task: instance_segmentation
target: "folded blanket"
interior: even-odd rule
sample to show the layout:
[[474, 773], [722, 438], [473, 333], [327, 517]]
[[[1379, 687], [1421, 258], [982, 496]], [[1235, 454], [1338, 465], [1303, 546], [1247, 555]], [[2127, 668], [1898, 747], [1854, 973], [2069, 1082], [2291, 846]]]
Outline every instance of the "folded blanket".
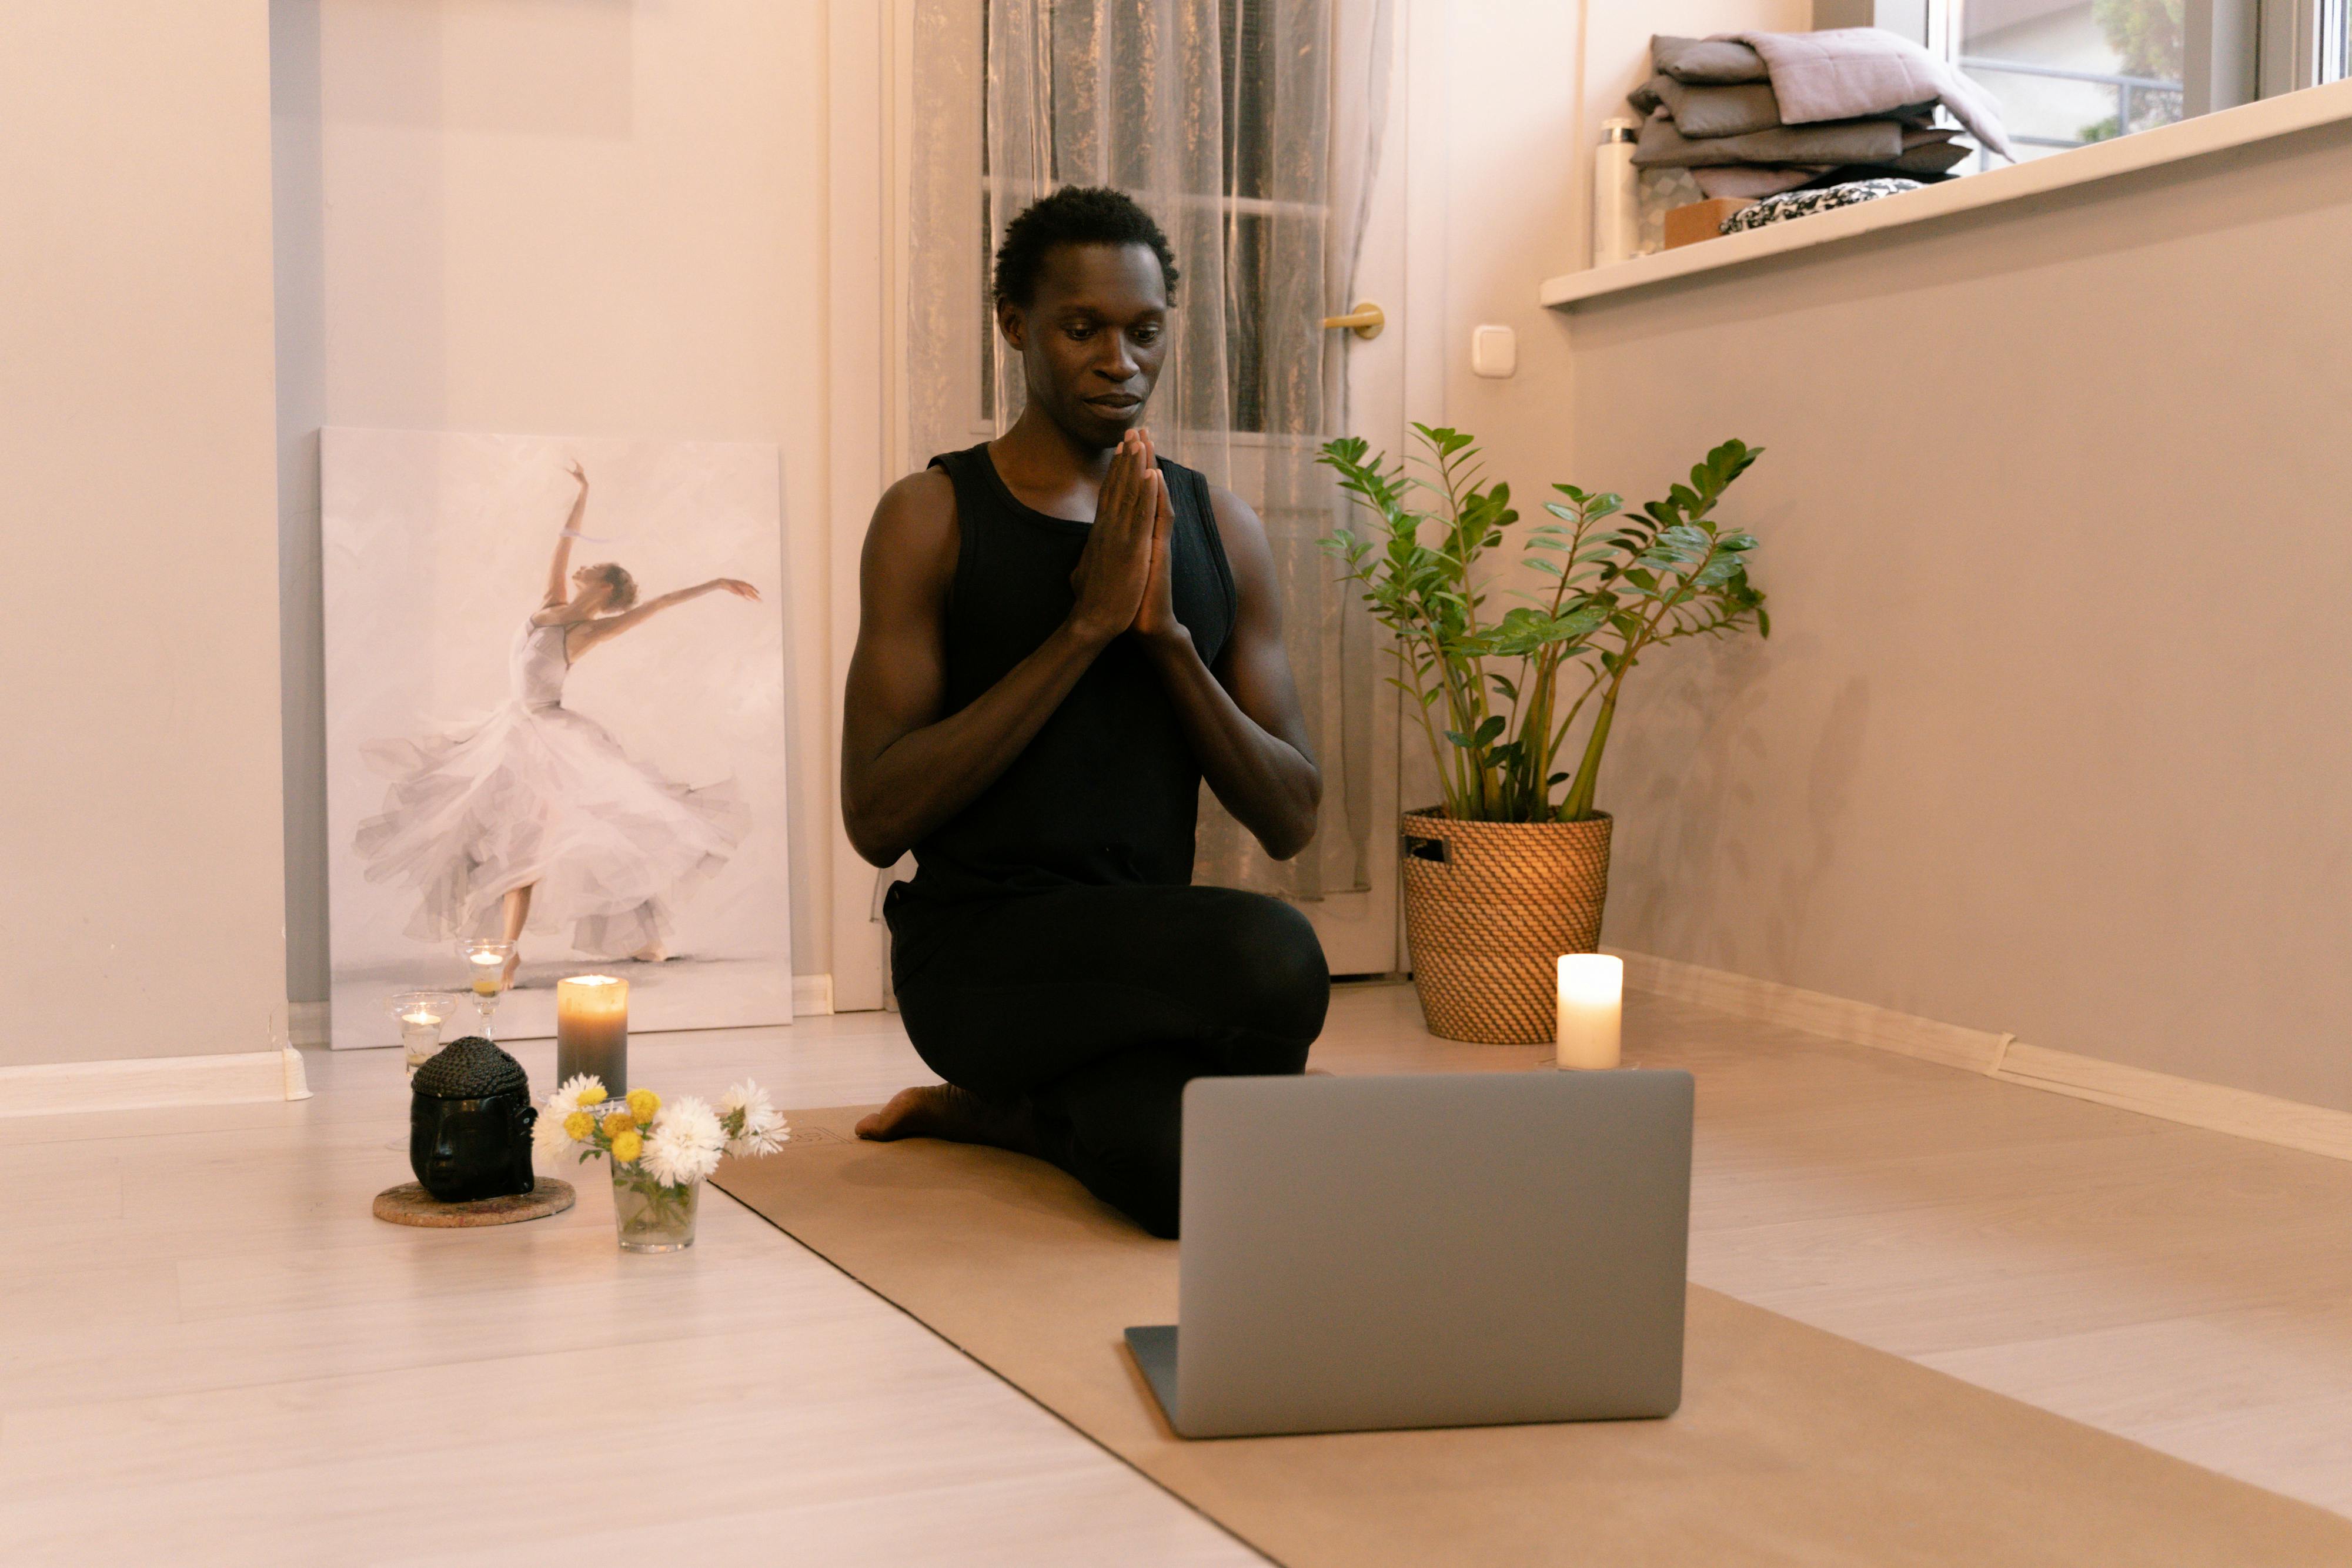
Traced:
[[1783, 122], [1769, 83], [1759, 82], [1723, 86], [1691, 86], [1662, 72], [1629, 96], [1629, 102], [1644, 116], [1663, 106], [1685, 137], [1702, 138], [1735, 135], [1775, 128]]
[[1941, 173], [1958, 165], [1970, 155], [1973, 149], [1956, 141], [1957, 131], [1942, 130], [1906, 130], [1902, 153], [1883, 166], [1905, 173]]
[[1823, 121], [1844, 121], [1931, 99], [1940, 100], [1984, 147], [2008, 159], [2015, 156], [1991, 99], [1976, 83], [1908, 40], [1878, 28], [1842, 28], [1802, 34], [1753, 32], [1732, 35], [1732, 40], [1749, 47], [1764, 63], [1784, 122], [1791, 127]]
[[1732, 84], [1767, 81], [1769, 74], [1761, 56], [1748, 45], [1727, 38], [1693, 39], [1654, 35], [1651, 42], [1654, 70], [1682, 82], [1698, 84]]
[[1643, 122], [1633, 162], [1639, 167], [1690, 168], [1728, 164], [1831, 164], [1890, 162], [1903, 155], [1906, 126], [1892, 119], [1859, 120], [1833, 123], [1780, 127], [1741, 135], [1698, 139], [1685, 137], [1662, 106]]
[[[1661, 73], [1628, 95], [1628, 102], [1643, 117], [1663, 106], [1685, 137], [1701, 138], [1742, 134], [1773, 128], [1784, 123], [1769, 83], [1760, 82], [1717, 86], [1692, 86]], [[1938, 105], [1932, 100], [1896, 108], [1885, 116], [1924, 128], [1932, 127]]]

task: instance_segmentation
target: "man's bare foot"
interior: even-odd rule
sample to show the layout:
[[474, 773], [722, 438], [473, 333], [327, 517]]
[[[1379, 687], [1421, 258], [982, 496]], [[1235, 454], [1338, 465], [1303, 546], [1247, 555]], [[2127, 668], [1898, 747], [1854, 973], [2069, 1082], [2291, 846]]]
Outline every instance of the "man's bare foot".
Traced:
[[1039, 1152], [1025, 1103], [1007, 1107], [992, 1105], [957, 1085], [942, 1084], [902, 1089], [882, 1109], [861, 1119], [855, 1130], [859, 1138], [876, 1141], [923, 1137], [988, 1145], [1030, 1155]]
[[645, 963], [662, 963], [667, 961], [670, 956], [664, 943], [656, 942], [639, 950], [631, 956], [634, 961]]
[[520, 963], [520, 951], [507, 956], [501, 970], [500, 981], [502, 989], [509, 989], [513, 988]]

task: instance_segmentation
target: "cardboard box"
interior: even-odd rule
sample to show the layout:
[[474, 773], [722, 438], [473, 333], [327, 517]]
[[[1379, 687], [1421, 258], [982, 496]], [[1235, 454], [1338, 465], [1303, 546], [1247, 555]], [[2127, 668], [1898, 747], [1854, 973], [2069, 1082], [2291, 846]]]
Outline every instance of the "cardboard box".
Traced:
[[1711, 199], [1670, 209], [1664, 218], [1664, 247], [1669, 249], [1720, 236], [1722, 223], [1733, 214], [1757, 204], [1748, 198], [1727, 197]]

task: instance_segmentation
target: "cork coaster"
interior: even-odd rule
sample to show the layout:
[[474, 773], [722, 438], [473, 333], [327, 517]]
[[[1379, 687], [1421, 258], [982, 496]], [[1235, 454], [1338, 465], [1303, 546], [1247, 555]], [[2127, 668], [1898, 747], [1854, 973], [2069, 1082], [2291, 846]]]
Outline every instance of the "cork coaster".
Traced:
[[451, 1204], [436, 1200], [416, 1182], [404, 1183], [378, 1194], [373, 1201], [373, 1217], [391, 1223], [425, 1228], [472, 1228], [507, 1225], [551, 1216], [572, 1207], [577, 1194], [567, 1181], [539, 1177], [531, 1193]]

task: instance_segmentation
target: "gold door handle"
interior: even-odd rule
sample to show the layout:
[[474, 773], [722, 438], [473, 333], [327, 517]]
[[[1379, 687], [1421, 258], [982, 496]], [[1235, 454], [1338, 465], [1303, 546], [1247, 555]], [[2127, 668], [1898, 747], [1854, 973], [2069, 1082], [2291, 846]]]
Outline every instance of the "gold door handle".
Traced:
[[1346, 329], [1353, 331], [1359, 338], [1369, 340], [1378, 336], [1385, 325], [1385, 315], [1379, 304], [1360, 300], [1349, 314], [1325, 317], [1321, 323], [1324, 329]]

